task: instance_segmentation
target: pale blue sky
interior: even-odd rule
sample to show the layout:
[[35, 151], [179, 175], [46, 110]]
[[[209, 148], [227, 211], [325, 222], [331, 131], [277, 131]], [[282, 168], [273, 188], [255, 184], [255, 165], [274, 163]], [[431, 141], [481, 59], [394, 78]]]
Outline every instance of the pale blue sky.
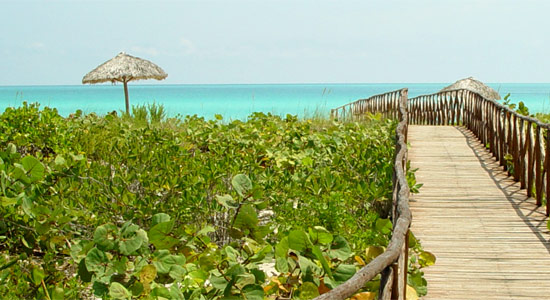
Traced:
[[550, 0], [467, 0], [361, 1], [285, 0], [161, 1], [0, 1], [0, 85], [80, 84], [84, 74], [122, 51], [155, 62], [169, 74], [165, 84], [224, 83], [352, 83], [383, 82], [449, 82], [472, 75], [486, 82], [550, 82]]

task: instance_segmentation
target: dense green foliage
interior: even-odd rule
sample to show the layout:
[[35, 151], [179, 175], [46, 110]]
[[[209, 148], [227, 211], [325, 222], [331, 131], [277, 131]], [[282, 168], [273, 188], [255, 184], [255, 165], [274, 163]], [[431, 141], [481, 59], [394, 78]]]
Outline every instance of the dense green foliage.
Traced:
[[[19, 108], [6, 110], [0, 117], [0, 210], [0, 293], [9, 298], [86, 298], [94, 294], [105, 299], [149, 298], [154, 299], [260, 299], [281, 296], [308, 299], [341, 283], [372, 258], [373, 249], [384, 249], [391, 233], [391, 223], [385, 219], [391, 199], [391, 191], [395, 122], [386, 120], [352, 123], [299, 120], [294, 116], [281, 117], [255, 113], [246, 121], [205, 120], [196, 116], [164, 120], [162, 107], [136, 108], [133, 117], [83, 115], [79, 112], [67, 118], [60, 117], [55, 110], [25, 104]], [[422, 295], [426, 285], [418, 268], [434, 263], [417, 243], [412, 243], [411, 274], [420, 274], [408, 282]], [[408, 175], [412, 189], [418, 189], [412, 173]], [[377, 290], [374, 281], [364, 291]]]

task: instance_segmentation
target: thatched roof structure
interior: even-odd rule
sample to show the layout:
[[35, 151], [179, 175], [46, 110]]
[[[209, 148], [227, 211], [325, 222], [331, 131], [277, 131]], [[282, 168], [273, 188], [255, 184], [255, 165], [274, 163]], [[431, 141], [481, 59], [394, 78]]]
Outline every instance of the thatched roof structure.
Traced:
[[127, 83], [130, 81], [148, 79], [154, 79], [161, 80], [166, 78], [167, 74], [161, 68], [150, 61], [129, 55], [123, 52], [121, 52], [111, 60], [107, 61], [85, 75], [82, 80], [83, 84], [88, 83], [92, 84], [106, 82], [122, 82], [124, 86], [126, 105], [126, 112], [129, 113], [129, 105]]
[[107, 61], [90, 72], [83, 77], [82, 83], [88, 83], [92, 84], [104, 82], [113, 82], [118, 81], [120, 82], [147, 79], [154, 79], [161, 80], [166, 78], [167, 74], [161, 68], [150, 61], [129, 55], [123, 52], [121, 52], [111, 60]]
[[498, 92], [481, 82], [471, 77], [459, 80], [452, 84], [442, 89], [440, 92], [456, 90], [465, 89], [479, 94], [483, 97], [490, 100], [500, 100], [501, 98]]

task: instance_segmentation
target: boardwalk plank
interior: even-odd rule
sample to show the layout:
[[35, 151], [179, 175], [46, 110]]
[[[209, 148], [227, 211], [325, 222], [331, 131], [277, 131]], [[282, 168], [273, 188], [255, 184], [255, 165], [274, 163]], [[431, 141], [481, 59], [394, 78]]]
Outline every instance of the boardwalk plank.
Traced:
[[460, 127], [444, 126], [410, 126], [408, 136], [411, 147], [409, 155], [412, 168], [417, 168], [417, 182], [424, 184], [419, 193], [411, 198], [411, 207], [413, 215], [412, 230], [426, 250], [433, 252], [438, 259], [435, 265], [425, 269], [429, 292], [425, 299], [550, 299], [550, 238], [543, 209], [536, 207], [534, 200], [527, 198], [525, 191], [519, 189], [519, 184], [510, 179], [498, 164], [470, 132]]

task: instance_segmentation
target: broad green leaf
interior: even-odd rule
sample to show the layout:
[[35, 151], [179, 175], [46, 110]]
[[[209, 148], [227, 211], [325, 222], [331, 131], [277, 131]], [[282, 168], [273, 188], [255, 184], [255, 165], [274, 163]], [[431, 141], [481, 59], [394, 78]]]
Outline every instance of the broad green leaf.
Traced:
[[237, 208], [239, 204], [235, 201], [231, 195], [230, 195], [227, 194], [222, 196], [218, 195], [215, 196], [216, 200], [219, 204], [227, 209], [233, 209]]
[[250, 273], [251, 273], [254, 275], [256, 283], [265, 283], [266, 279], [266, 274], [264, 271], [257, 268], [255, 268], [250, 270], [249, 269]]
[[142, 294], [144, 290], [144, 286], [141, 282], [137, 281], [130, 287], [130, 290], [132, 294], [133, 297], [138, 297]]
[[256, 240], [260, 240], [258, 241], [264, 240], [267, 235], [271, 232], [272, 232], [272, 229], [270, 225], [261, 225], [263, 226], [258, 226], [254, 228], [253, 235], [252, 237]]
[[246, 271], [242, 265], [238, 264], [232, 266], [226, 271], [225, 275], [230, 277], [234, 279], [235, 278], [240, 275], [244, 274]]
[[92, 287], [95, 296], [101, 297], [105, 297], [109, 291], [109, 287], [106, 284], [99, 281], [94, 281]]
[[341, 283], [346, 281], [352, 277], [356, 272], [356, 267], [353, 265], [345, 264], [341, 264], [333, 271], [333, 276], [336, 281]]
[[112, 224], [106, 224], [99, 226], [95, 229], [93, 240], [99, 250], [108, 251], [113, 249], [115, 245], [115, 241], [117, 232], [117, 227]]
[[31, 198], [26, 196], [23, 196], [22, 199], [22, 204], [21, 206], [23, 210], [25, 213], [26, 214], [31, 217], [35, 217], [35, 215], [33, 212], [34, 207], [35, 207]]
[[113, 282], [109, 288], [109, 295], [114, 299], [131, 299], [131, 293], [121, 284], [117, 282]]
[[62, 167], [66, 166], [66, 161], [61, 155], [57, 155], [54, 161], [54, 164], [57, 166]]
[[313, 277], [318, 277], [323, 274], [322, 273], [321, 268], [314, 262], [305, 256], [299, 255], [298, 257], [298, 261], [301, 272], [304, 274], [302, 280], [308, 281], [309, 280], [313, 280]]
[[182, 266], [178, 265], [175, 265], [171, 267], [169, 272], [169, 276], [177, 282], [179, 282], [183, 281], [185, 276], [187, 273], [186, 269]]
[[93, 274], [89, 272], [86, 266], [86, 261], [83, 257], [79, 263], [78, 265], [78, 269], [77, 273], [80, 278], [83, 282], [91, 282], [92, 276]]
[[41, 282], [46, 276], [45, 272], [44, 271], [41, 267], [36, 266], [32, 268], [32, 278], [33, 282], [35, 285], [39, 285]]
[[15, 154], [17, 151], [17, 146], [12, 143], [8, 143], [7, 148], [7, 153], [11, 154]]
[[133, 232], [132, 234], [127, 234], [130, 236], [125, 236], [123, 233], [122, 239], [119, 243], [119, 248], [120, 252], [124, 255], [130, 255], [140, 248], [144, 245], [148, 244], [147, 234], [143, 229], [138, 229], [137, 232]]
[[185, 300], [183, 293], [181, 291], [179, 287], [178, 289], [178, 285], [174, 284], [170, 286], [170, 292], [171, 300]]
[[378, 256], [382, 254], [385, 250], [384, 247], [378, 246], [370, 246], [365, 249], [366, 261], [368, 263]]
[[275, 268], [278, 272], [283, 273], [289, 272], [288, 264], [286, 258], [280, 257], [276, 257]]
[[352, 251], [349, 245], [345, 239], [341, 236], [337, 235], [334, 239], [331, 245], [329, 252], [329, 256], [333, 259], [338, 259], [342, 261], [344, 261], [353, 255]]
[[239, 289], [241, 289], [246, 286], [252, 284], [254, 284], [256, 280], [254, 275], [249, 273], [246, 273], [236, 276], [234, 286], [238, 288]]
[[275, 247], [275, 256], [279, 258], [285, 258], [285, 260], [288, 253], [289, 248], [288, 237], [285, 237], [279, 241]]
[[311, 282], [305, 282], [300, 286], [299, 291], [299, 295], [301, 300], [309, 300], [313, 299], [319, 295], [318, 287], [313, 283]]
[[124, 256], [121, 257], [117, 259], [115, 256], [113, 263], [112, 262], [114, 271], [120, 274], [125, 274], [128, 268], [128, 257]]
[[376, 230], [384, 234], [388, 234], [392, 231], [393, 227], [391, 220], [387, 219], [379, 219], [376, 221], [375, 228]]
[[423, 278], [423, 272], [419, 271], [414, 271], [416, 272], [410, 272], [408, 276], [407, 277], [407, 283], [416, 290], [418, 296], [422, 296], [427, 294], [427, 282], [425, 278]]
[[419, 298], [417, 293], [415, 289], [409, 285], [407, 285], [406, 290], [406, 296], [407, 300], [418, 300]]
[[152, 220], [151, 227], [152, 227], [160, 223], [167, 222], [171, 220], [171, 218], [168, 214], [162, 213], [158, 213], [152, 216]]
[[312, 249], [313, 254], [314, 254], [317, 259], [321, 264], [326, 274], [330, 277], [332, 277], [332, 273], [327, 261], [323, 255], [323, 254], [320, 249], [317, 245], [314, 245]]
[[246, 286], [242, 289], [242, 293], [244, 297], [244, 299], [249, 300], [263, 300], [264, 298], [264, 292], [263, 288], [259, 285], [253, 284], [251, 284]]
[[181, 255], [173, 255], [167, 250], [158, 250], [154, 255], [153, 264], [156, 268], [159, 274], [165, 274], [169, 273], [172, 267], [177, 265], [182, 266], [184, 265], [186, 261], [185, 256]]
[[253, 263], [262, 261], [266, 256], [267, 255], [273, 251], [273, 250], [272, 246], [268, 244], [259, 251], [249, 258], [249, 262]]
[[257, 226], [258, 222], [257, 212], [252, 204], [246, 204], [242, 205], [236, 218], [234, 223], [234, 227], [236, 228], [243, 229], [247, 228], [249, 229], [253, 229]]
[[236, 263], [239, 256], [239, 252], [235, 249], [232, 247], [228, 245], [223, 248], [223, 250], [225, 253], [229, 262], [234, 263]]
[[65, 295], [63, 287], [57, 286], [53, 289], [51, 297], [52, 300], [63, 300], [65, 299]]
[[215, 232], [216, 231], [214, 227], [210, 225], [207, 225], [197, 232], [198, 237], [199, 236], [205, 236], [209, 233]]
[[105, 253], [97, 248], [98, 247], [95, 247], [89, 251], [85, 259], [85, 261], [86, 269], [91, 272], [95, 272], [104, 273], [110, 261]]
[[288, 238], [288, 244], [289, 248], [294, 250], [301, 251], [305, 251], [308, 247], [309, 245], [308, 240], [309, 240], [307, 235], [304, 231], [300, 230], [294, 230], [289, 233]]
[[157, 275], [157, 270], [155, 266], [153, 265], [145, 265], [141, 270], [139, 274], [140, 280], [141, 283], [146, 284], [153, 282]]
[[122, 238], [134, 236], [137, 231], [138, 229], [139, 231], [139, 226], [134, 224], [130, 221], [128, 221], [123, 224], [120, 230], [121, 236]]
[[422, 251], [419, 256], [420, 261], [421, 265], [426, 266], [430, 266], [436, 263], [436, 259], [435, 255], [430, 252], [426, 251]]
[[210, 278], [210, 282], [215, 289], [222, 291], [224, 291], [229, 283], [223, 276], [216, 276], [212, 275]]
[[12, 177], [16, 180], [17, 180], [25, 184], [29, 184], [31, 183], [31, 179], [26, 175], [26, 171], [22, 165], [15, 163], [14, 166]]
[[162, 300], [170, 300], [171, 296], [170, 291], [165, 287], [161, 285], [158, 285], [154, 287], [151, 293], [151, 296], [153, 296], [153, 299]]
[[232, 181], [232, 185], [235, 190], [241, 197], [245, 197], [252, 188], [252, 183], [248, 177], [249, 176], [247, 176], [243, 174], [238, 174], [233, 177]]
[[44, 166], [38, 159], [33, 156], [27, 156], [22, 159], [22, 164], [26, 172], [30, 178], [31, 182], [36, 182], [44, 178], [45, 174], [45, 168]]
[[173, 227], [174, 221], [165, 222], [159, 223], [154, 226], [149, 230], [148, 235], [149, 241], [158, 249], [168, 249], [179, 243], [179, 240], [175, 238], [170, 235]]
[[209, 273], [200, 269], [192, 271], [188, 274], [194, 282], [195, 282], [200, 285], [201, 284], [202, 284], [208, 279], [209, 275]]
[[333, 241], [333, 237], [331, 233], [326, 229], [323, 227], [319, 226], [315, 226], [315, 227], [309, 229], [309, 233], [312, 241], [315, 244], [319, 243], [325, 245], [325, 244], [329, 244]]

